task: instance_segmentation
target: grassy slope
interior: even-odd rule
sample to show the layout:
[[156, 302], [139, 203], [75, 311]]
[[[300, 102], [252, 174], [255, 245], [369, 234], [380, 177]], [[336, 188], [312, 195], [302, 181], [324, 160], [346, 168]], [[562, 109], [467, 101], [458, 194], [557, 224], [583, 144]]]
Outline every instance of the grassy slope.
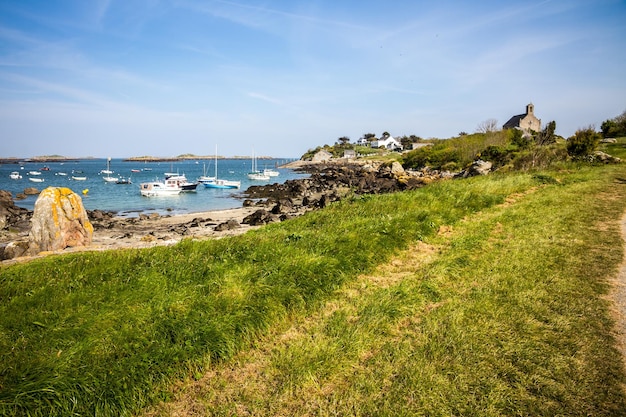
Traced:
[[[619, 385], [625, 381], [610, 332], [606, 276], [617, 268], [622, 252], [616, 220], [624, 210], [626, 187], [615, 178], [625, 178], [624, 167], [606, 167], [539, 176], [517, 175], [441, 183], [416, 192], [346, 201], [320, 212], [236, 238], [204, 242], [186, 242], [173, 248], [81, 254], [45, 259], [0, 270], [0, 405], [2, 413], [117, 415], [127, 413], [168, 394], [163, 385], [184, 374], [199, 380], [202, 394], [185, 403], [223, 415], [247, 409], [254, 414], [513, 414], [577, 414], [612, 415], [626, 406]], [[413, 262], [409, 250], [400, 272], [387, 272], [393, 277], [363, 276], [410, 246], [431, 255], [429, 262]], [[250, 364], [230, 372], [237, 360]], [[210, 369], [214, 378], [203, 378], [204, 369]]]
[[606, 281], [622, 258], [622, 245], [617, 222], [624, 210], [626, 191], [622, 169], [608, 169], [605, 176], [589, 178], [588, 173], [560, 174], [539, 177], [548, 184], [509, 197], [505, 203], [478, 213], [401, 253], [395, 260], [345, 286], [313, 316], [297, 318], [256, 345], [180, 390], [177, 400], [152, 411], [150, 415], [355, 415], [626, 415], [626, 403], [620, 387], [625, 381], [619, 357], [612, 339]]

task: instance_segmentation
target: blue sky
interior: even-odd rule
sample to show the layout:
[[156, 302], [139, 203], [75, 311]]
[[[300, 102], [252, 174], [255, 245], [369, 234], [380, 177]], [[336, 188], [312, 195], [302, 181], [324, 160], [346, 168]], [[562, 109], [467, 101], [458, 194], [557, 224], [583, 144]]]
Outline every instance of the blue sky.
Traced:
[[32, 0], [0, 1], [0, 157], [25, 157], [56, 154], [73, 157], [173, 156], [185, 153], [210, 156], [218, 145], [220, 155], [269, 155], [277, 157], [297, 157], [319, 145], [335, 143], [339, 137], [348, 136], [353, 142], [366, 133], [448, 138], [462, 131], [472, 133], [484, 120], [495, 119], [501, 125], [532, 101], [537, 116], [545, 123], [556, 120], [558, 134], [567, 137], [579, 129], [618, 116], [626, 110], [626, 8], [625, 0], [469, 1], [229, 0]]

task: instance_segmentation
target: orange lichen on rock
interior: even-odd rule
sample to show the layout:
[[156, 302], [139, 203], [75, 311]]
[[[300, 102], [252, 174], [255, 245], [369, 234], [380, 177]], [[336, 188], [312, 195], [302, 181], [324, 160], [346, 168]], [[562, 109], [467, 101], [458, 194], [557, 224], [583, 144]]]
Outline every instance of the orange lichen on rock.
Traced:
[[93, 237], [93, 227], [88, 218], [80, 196], [68, 188], [64, 187], [49, 187], [41, 192], [35, 204], [32, 220], [32, 225], [29, 237], [29, 254], [36, 254], [43, 251], [52, 251], [61, 250], [69, 247], [86, 246], [90, 245]]

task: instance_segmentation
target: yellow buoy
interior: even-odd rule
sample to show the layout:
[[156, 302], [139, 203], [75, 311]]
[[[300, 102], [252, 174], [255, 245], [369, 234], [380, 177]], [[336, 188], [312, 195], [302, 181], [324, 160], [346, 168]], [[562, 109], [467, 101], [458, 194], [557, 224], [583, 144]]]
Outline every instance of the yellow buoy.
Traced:
[[86, 194], [90, 191], [88, 189], [84, 189], [82, 192], [83, 195], [88, 195]]

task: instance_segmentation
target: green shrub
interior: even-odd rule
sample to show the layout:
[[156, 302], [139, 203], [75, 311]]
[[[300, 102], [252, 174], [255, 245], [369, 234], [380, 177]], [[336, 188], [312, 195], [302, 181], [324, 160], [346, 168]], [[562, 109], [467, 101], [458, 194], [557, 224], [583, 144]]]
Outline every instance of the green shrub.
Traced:
[[600, 134], [590, 127], [578, 130], [572, 137], [568, 138], [566, 148], [569, 155], [575, 158], [580, 158], [589, 155], [596, 150], [601, 138]]
[[451, 144], [451, 143], [443, 141], [432, 146], [423, 147], [410, 152], [405, 156], [402, 163], [405, 168], [412, 168], [417, 169], [426, 167], [430, 167], [434, 169], [440, 169], [445, 165], [454, 164], [454, 166], [458, 166], [461, 162], [460, 151]]

